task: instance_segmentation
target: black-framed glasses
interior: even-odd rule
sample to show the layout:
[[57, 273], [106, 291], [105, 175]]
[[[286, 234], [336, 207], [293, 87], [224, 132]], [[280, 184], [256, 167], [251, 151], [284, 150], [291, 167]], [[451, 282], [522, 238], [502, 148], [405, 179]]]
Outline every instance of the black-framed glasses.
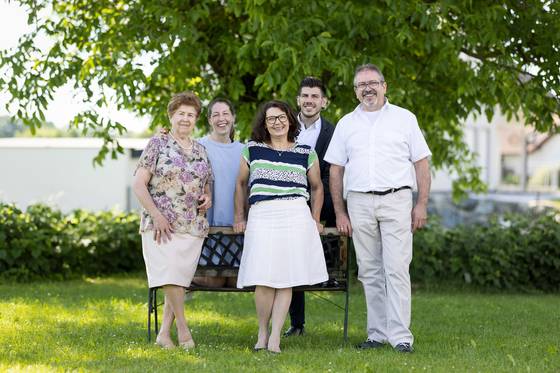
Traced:
[[285, 123], [288, 119], [288, 116], [285, 114], [280, 114], [282, 115], [274, 116], [269, 116], [265, 118], [267, 124], [271, 125], [275, 124], [278, 119], [281, 123]]
[[358, 89], [364, 89], [369, 86], [373, 88], [377, 88], [385, 81], [378, 81], [372, 80], [370, 81], [357, 83], [354, 87]]

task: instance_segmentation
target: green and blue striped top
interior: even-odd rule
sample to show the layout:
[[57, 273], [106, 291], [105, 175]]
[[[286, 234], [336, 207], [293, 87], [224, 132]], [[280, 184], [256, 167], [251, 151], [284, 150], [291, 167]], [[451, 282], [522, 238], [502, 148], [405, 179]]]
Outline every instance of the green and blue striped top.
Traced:
[[250, 170], [249, 184], [250, 190], [249, 203], [253, 204], [260, 201], [270, 200], [303, 198], [309, 200], [307, 177], [307, 172], [317, 159], [317, 153], [309, 146], [296, 144], [290, 149], [282, 151], [275, 150], [265, 143], [250, 141], [242, 151], [242, 155], [249, 166]]

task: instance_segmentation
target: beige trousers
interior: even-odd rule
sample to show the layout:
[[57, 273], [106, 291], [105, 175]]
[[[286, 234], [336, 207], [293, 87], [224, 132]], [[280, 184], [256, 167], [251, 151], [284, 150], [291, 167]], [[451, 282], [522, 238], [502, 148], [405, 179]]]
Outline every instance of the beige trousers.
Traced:
[[409, 188], [400, 191], [381, 196], [370, 193], [348, 192], [347, 205], [353, 231], [352, 237], [356, 253], [358, 268], [358, 279], [363, 283], [367, 307], [367, 328], [368, 338], [380, 342], [388, 342], [393, 346], [405, 342], [413, 344], [413, 336], [410, 330], [411, 310], [411, 285], [409, 273], [409, 267], [412, 257], [412, 236], [411, 227], [412, 193]]

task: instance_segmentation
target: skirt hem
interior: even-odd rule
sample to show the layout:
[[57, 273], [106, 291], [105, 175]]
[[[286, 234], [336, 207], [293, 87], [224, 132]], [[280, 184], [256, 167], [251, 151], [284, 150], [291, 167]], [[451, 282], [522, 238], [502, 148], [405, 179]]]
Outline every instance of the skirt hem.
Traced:
[[281, 284], [264, 281], [252, 281], [245, 283], [241, 285], [237, 284], [237, 288], [242, 288], [254, 286], [265, 286], [278, 289], [291, 288], [299, 286], [312, 285], [319, 284], [323, 282], [328, 281], [328, 276], [326, 277], [322, 277], [316, 280], [315, 279], [308, 281], [298, 281], [292, 284]]

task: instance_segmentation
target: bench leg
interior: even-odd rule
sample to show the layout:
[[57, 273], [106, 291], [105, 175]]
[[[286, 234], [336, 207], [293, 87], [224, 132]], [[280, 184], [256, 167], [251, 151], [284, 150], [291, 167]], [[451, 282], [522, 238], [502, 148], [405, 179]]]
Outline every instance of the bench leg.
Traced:
[[350, 254], [354, 249], [353, 241], [350, 240], [349, 245], [346, 247], [349, 249], [353, 249], [349, 252], [347, 252], [346, 269], [345, 302], [344, 330], [344, 340], [347, 344], [348, 340], [348, 325], [349, 303], [350, 281]]
[[152, 300], [152, 289], [148, 289], [148, 317], [147, 321], [148, 337], [148, 341], [150, 344], [151, 340], [151, 317], [153, 301]]
[[148, 342], [149, 344], [152, 340], [152, 314], [154, 311], [154, 303], [155, 305], [154, 298], [154, 289], [148, 289]]
[[151, 314], [154, 313], [154, 325], [156, 336], [159, 332], [158, 325], [158, 319], [157, 310], [158, 306], [157, 301], [157, 288], [150, 288], [148, 296], [148, 319], [147, 323], [148, 335], [148, 342], [151, 342]]
[[158, 320], [158, 314], [157, 307], [158, 309], [157, 300], [157, 288], [154, 288], [153, 295], [153, 299], [154, 317], [154, 321], [155, 331], [156, 337], [159, 333]]
[[348, 324], [349, 304], [349, 290], [348, 279], [347, 281], [345, 295], [345, 306], [344, 325], [344, 341], [348, 343]]

